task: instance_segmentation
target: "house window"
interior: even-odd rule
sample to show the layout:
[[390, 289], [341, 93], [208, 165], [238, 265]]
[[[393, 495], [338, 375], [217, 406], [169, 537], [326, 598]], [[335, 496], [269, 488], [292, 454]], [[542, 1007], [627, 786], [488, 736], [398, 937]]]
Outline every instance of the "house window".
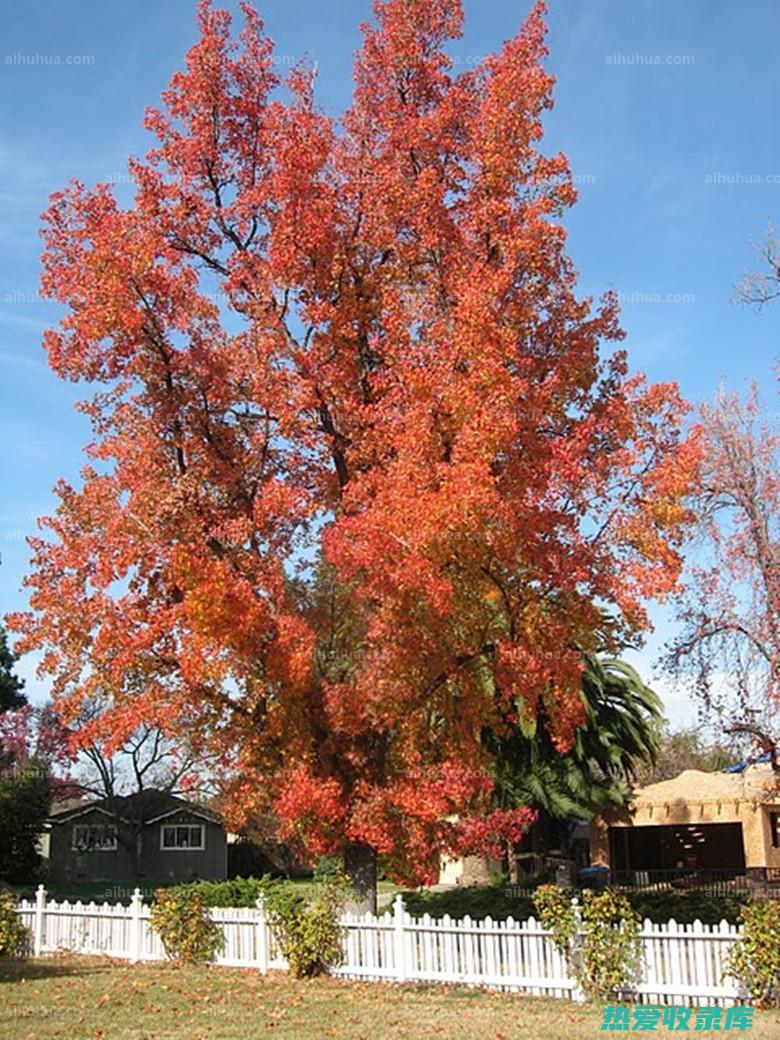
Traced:
[[160, 848], [164, 850], [203, 850], [205, 846], [205, 827], [201, 824], [178, 824], [161, 826], [161, 835]]
[[95, 824], [76, 824], [73, 829], [72, 842], [73, 850], [82, 852], [89, 851], [113, 851], [117, 849], [117, 841], [116, 830], [113, 825]]
[[780, 848], [780, 812], [773, 811], [769, 815], [771, 840], [773, 848]]

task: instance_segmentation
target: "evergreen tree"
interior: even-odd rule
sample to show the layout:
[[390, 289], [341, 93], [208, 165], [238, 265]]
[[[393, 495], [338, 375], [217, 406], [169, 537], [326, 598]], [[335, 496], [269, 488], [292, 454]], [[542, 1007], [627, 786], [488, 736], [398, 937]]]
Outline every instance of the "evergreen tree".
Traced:
[[6, 632], [4, 628], [0, 625], [0, 712], [20, 707], [27, 701], [23, 693], [24, 681], [14, 673], [14, 668], [17, 658], [9, 646]]

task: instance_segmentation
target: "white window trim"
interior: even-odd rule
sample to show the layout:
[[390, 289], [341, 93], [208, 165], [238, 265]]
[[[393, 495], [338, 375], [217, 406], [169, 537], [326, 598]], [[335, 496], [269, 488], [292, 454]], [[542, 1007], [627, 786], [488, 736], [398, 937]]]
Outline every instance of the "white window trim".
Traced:
[[[176, 852], [205, 851], [205, 825], [201, 823], [166, 823], [160, 825], [160, 850], [166, 852]], [[169, 846], [164, 844], [164, 832], [166, 828], [186, 827], [191, 829], [197, 826], [200, 830], [200, 845], [176, 846]]]
[[104, 825], [88, 824], [74, 824], [71, 839], [71, 851], [82, 853], [93, 852], [114, 852], [118, 848], [116, 831], [114, 828], [113, 839], [110, 844], [91, 845], [85, 848], [80, 845], [76, 842], [76, 832], [80, 829], [106, 829]]

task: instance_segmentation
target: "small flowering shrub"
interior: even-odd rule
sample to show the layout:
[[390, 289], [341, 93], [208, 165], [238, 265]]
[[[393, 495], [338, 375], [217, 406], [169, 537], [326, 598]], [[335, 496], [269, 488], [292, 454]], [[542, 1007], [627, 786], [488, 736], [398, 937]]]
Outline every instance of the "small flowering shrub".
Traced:
[[212, 961], [224, 944], [224, 937], [218, 926], [211, 920], [209, 910], [202, 895], [196, 891], [159, 889], [156, 893], [151, 912], [151, 924], [161, 937], [168, 958], [180, 964], [200, 964]]
[[7, 891], [0, 891], [0, 958], [19, 956], [25, 955], [29, 948], [29, 931], [22, 923], [16, 911], [16, 901], [11, 893]]
[[583, 932], [580, 983], [587, 994], [601, 1000], [609, 999], [628, 987], [636, 976], [640, 952], [639, 941], [640, 919], [624, 894], [610, 889], [599, 892], [586, 890], [583, 895], [582, 924]]
[[533, 897], [542, 925], [552, 932], [553, 942], [566, 958], [570, 969], [587, 995], [598, 1000], [610, 999], [628, 987], [635, 976], [638, 967], [640, 919], [624, 894], [608, 889], [601, 892], [584, 890], [581, 917], [564, 891], [555, 885], [541, 885]]
[[739, 979], [757, 1005], [767, 1007], [780, 1005], [780, 903], [773, 898], [758, 902], [750, 903], [741, 908], [742, 936], [731, 950], [727, 963], [727, 973]]
[[554, 884], [545, 884], [538, 887], [533, 896], [533, 902], [543, 927], [551, 932], [554, 943], [561, 953], [567, 956], [577, 929], [577, 921], [572, 901], [562, 888]]
[[295, 977], [312, 977], [326, 973], [343, 960], [343, 937], [340, 919], [349, 891], [346, 878], [339, 870], [316, 878], [314, 894], [308, 899], [290, 886], [282, 884], [270, 888], [265, 897], [268, 920], [275, 938]]

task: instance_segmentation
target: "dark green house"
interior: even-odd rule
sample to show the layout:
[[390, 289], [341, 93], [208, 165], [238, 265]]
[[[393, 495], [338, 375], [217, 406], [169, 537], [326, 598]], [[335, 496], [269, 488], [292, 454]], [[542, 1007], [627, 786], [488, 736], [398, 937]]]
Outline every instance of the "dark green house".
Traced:
[[49, 818], [49, 878], [58, 882], [100, 881], [150, 883], [189, 881], [199, 879], [224, 879], [227, 875], [227, 841], [220, 815], [208, 807], [156, 790], [147, 790], [137, 794], [83, 802], [54, 811]]

